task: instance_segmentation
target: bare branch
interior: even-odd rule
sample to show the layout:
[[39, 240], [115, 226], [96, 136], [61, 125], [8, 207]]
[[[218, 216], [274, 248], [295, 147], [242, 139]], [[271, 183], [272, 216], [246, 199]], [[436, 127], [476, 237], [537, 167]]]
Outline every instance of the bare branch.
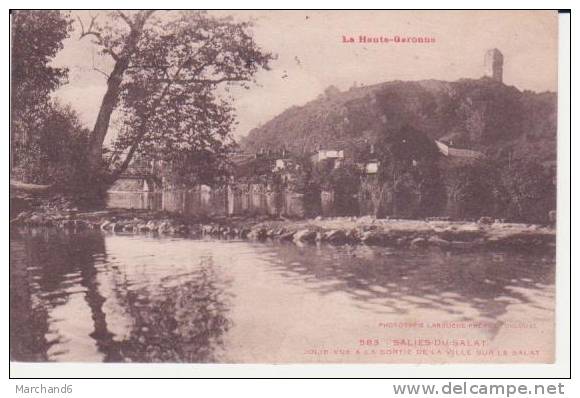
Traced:
[[81, 38], [80, 36], [79, 40], [82, 39], [83, 36], [82, 35], [85, 31], [84, 25], [80, 17], [77, 14], [77, 18], [81, 27]]
[[117, 15], [123, 19], [132, 30], [134, 26], [134, 25], [133, 21], [122, 11], [118, 10], [117, 13]]
[[150, 10], [142, 11], [138, 14], [134, 20], [133, 20], [126, 14], [122, 11], [118, 9], [117, 14], [118, 16], [125, 21], [126, 24], [132, 29], [134, 29], [137, 23], [141, 23], [141, 25], [144, 25], [147, 20], [156, 10]]
[[152, 65], [140, 64], [131, 64], [126, 68], [129, 69], [157, 69], [166, 71], [166, 70], [171, 66], [167, 64], [163, 65], [156, 65], [150, 64]]
[[93, 70], [94, 70], [100, 73], [106, 77], [107, 79], [107, 81], [110, 77], [111, 76], [107, 73], [103, 71], [96, 67], [94, 57], [94, 53], [92, 53], [92, 66]]
[[100, 73], [105, 77], [108, 79], [110, 78], [110, 75], [103, 71], [93, 66], [93, 70], [95, 70], [95, 71]]
[[84, 25], [80, 17], [78, 15], [77, 18], [81, 26], [81, 35], [79, 39], [79, 40], [88, 35], [95, 35], [98, 39], [102, 40], [100, 33], [93, 31], [94, 24], [96, 20], [97, 16], [91, 16], [90, 24], [86, 30], [85, 29]]
[[151, 81], [158, 83], [186, 84], [206, 84], [215, 85], [226, 82], [232, 82], [249, 81], [250, 79], [249, 77], [241, 76], [224, 76], [224, 77], [213, 79], [201, 79], [197, 78], [187, 79], [155, 79]]
[[80, 17], [78, 15], [77, 18], [81, 27], [81, 33], [79, 39], [80, 40], [88, 36], [92, 36], [96, 39], [98, 44], [104, 48], [104, 52], [110, 54], [112, 58], [116, 61], [120, 58], [119, 57], [114, 50], [106, 45], [102, 36], [100, 32], [94, 30], [94, 26], [97, 16], [92, 16], [88, 27], [85, 31], [85, 27]]

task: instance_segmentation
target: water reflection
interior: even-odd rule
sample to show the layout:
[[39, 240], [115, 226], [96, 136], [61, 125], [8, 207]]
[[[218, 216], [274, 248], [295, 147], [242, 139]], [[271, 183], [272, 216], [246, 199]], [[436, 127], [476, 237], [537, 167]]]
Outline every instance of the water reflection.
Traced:
[[[228, 310], [223, 289], [218, 282], [212, 257], [202, 256], [197, 264], [170, 264], [171, 256], [166, 256], [169, 261], [160, 267], [143, 269], [149, 265], [137, 256], [122, 264], [107, 253], [104, 237], [100, 233], [88, 232], [77, 234], [37, 229], [27, 233], [15, 232], [11, 248], [11, 274], [10, 278], [11, 306], [11, 359], [23, 361], [94, 361], [117, 362], [127, 361], [146, 362], [217, 362], [216, 348], [223, 344], [222, 335], [228, 330], [230, 322], [226, 315]], [[139, 241], [122, 242], [127, 248], [139, 246]], [[172, 273], [185, 266], [188, 272]]]
[[231, 321], [227, 318], [228, 306], [223, 299], [224, 293], [218, 282], [211, 258], [202, 257], [195, 272], [177, 275], [171, 275], [161, 278], [157, 286], [148, 285], [131, 288], [126, 281], [115, 286], [119, 303], [126, 311], [135, 326], [120, 347], [120, 357], [141, 362], [217, 362], [216, 349], [223, 345], [223, 335], [229, 329]]
[[445, 252], [438, 249], [410, 251], [360, 246], [335, 247], [229, 241], [201, 241], [141, 236], [103, 235], [97, 232], [69, 233], [48, 229], [12, 230], [10, 276], [11, 360], [26, 361], [184, 362], [258, 362], [299, 360], [304, 344], [317, 344], [322, 341], [351, 342], [360, 336], [361, 330], [382, 320], [406, 319], [419, 316], [443, 320], [489, 320], [497, 326], [484, 332], [492, 340], [500, 331], [503, 320], [524, 317], [529, 320], [550, 321], [553, 316], [554, 294], [554, 253], [542, 256], [523, 253]]
[[[504, 314], [508, 305], [515, 302], [530, 303], [533, 299], [525, 292], [538, 290], [538, 286], [548, 286], [554, 284], [554, 253], [532, 257], [523, 253], [473, 252], [461, 252], [443, 251], [438, 248], [414, 251], [364, 246], [346, 246], [329, 248], [322, 246], [305, 246], [297, 248], [290, 243], [276, 246], [276, 259], [274, 263], [282, 276], [292, 278], [298, 283], [307, 282], [307, 286], [324, 295], [339, 290], [347, 292], [355, 299], [364, 303], [381, 303], [373, 309], [380, 312], [404, 314], [417, 307], [435, 309], [453, 314], [461, 313], [456, 306], [468, 305], [475, 310], [469, 318], [466, 313], [465, 321], [474, 317], [495, 319]], [[544, 309], [552, 309], [549, 301]]]

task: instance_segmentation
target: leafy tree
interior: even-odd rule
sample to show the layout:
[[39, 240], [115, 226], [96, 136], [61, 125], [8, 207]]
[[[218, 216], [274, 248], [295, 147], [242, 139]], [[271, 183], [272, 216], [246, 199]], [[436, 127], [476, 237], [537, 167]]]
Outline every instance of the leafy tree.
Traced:
[[69, 36], [72, 22], [68, 14], [60, 11], [39, 10], [35, 11], [23, 10], [12, 12], [11, 82], [12, 96], [12, 106], [14, 110], [25, 108], [33, 104], [46, 103], [51, 92], [57, 88], [66, 80], [68, 69], [51, 67], [50, 63], [55, 56], [63, 47], [62, 41]]
[[418, 203], [421, 195], [418, 184], [413, 173], [409, 170], [401, 173], [397, 179], [393, 188], [392, 196], [393, 212], [393, 216], [409, 218], [415, 217], [418, 210]]
[[334, 201], [333, 210], [336, 215], [347, 215], [358, 214], [358, 201], [356, 197], [358, 195], [361, 182], [361, 173], [358, 167], [352, 163], [347, 163], [343, 164], [338, 167], [334, 167], [326, 162], [323, 162], [316, 165], [313, 169], [311, 177], [311, 185], [316, 187], [320, 190], [330, 191], [334, 193]]
[[469, 162], [463, 163], [451, 168], [448, 174], [446, 183], [449, 185], [449, 193], [450, 199], [456, 204], [458, 214], [455, 215], [460, 218], [477, 218], [483, 216], [492, 216], [497, 215], [501, 212], [500, 199], [502, 192], [502, 186], [498, 167], [494, 164], [484, 160], [485, 161]]
[[[36, 148], [41, 143], [51, 146], [51, 141], [39, 137], [44, 118], [48, 117], [53, 106], [50, 102], [50, 94], [67, 80], [67, 68], [56, 68], [50, 65], [51, 61], [63, 46], [62, 41], [69, 36], [72, 22], [68, 14], [60, 11], [36, 10], [23, 10], [21, 11], [12, 11], [11, 42], [11, 130], [12, 156], [11, 167], [26, 166], [35, 150], [42, 151], [49, 148]], [[27, 153], [23, 154], [24, 149]]]
[[111, 57], [114, 65], [107, 79], [107, 88], [93, 129], [89, 139], [89, 163], [94, 170], [103, 168], [103, 144], [108, 133], [112, 114], [118, 110], [121, 127], [112, 160], [113, 168], [109, 179], [115, 179], [126, 169], [137, 152], [157, 158], [172, 160], [176, 157], [183, 159], [183, 153], [216, 153], [227, 150], [230, 140], [229, 133], [235, 121], [228, 92], [229, 86], [236, 84], [246, 87], [258, 70], [267, 68], [272, 55], [261, 51], [250, 34], [250, 22], [237, 22], [228, 17], [215, 17], [200, 11], [147, 11], [129, 12], [115, 11], [102, 16], [93, 16], [88, 23], [81, 21], [81, 37], [91, 37], [103, 53]]
[[217, 182], [226, 182], [228, 178], [232, 173], [231, 166], [226, 151], [214, 151], [202, 148], [195, 151], [180, 151], [171, 157], [172, 161], [162, 168], [160, 177], [162, 177], [172, 185], [184, 185], [189, 186], [202, 184], [211, 185]]
[[377, 175], [378, 192], [374, 195], [375, 215], [381, 217], [387, 214], [408, 216], [429, 215], [437, 214], [440, 210], [444, 199], [444, 191], [437, 162], [439, 154], [434, 142], [424, 133], [408, 125], [405, 125], [399, 129], [385, 131], [379, 138], [376, 145], [377, 153], [380, 165]]
[[482, 216], [502, 217], [521, 222], [541, 223], [548, 221], [548, 212], [556, 208], [555, 174], [533, 159], [523, 159], [519, 158], [504, 164], [488, 160], [461, 164], [451, 168], [446, 178], [450, 197], [457, 207], [457, 217], [464, 218], [476, 218]]
[[556, 194], [555, 177], [554, 173], [546, 169], [538, 162], [532, 159], [519, 159], [512, 162], [509, 167], [506, 167], [502, 170], [501, 179], [504, 189], [503, 201], [507, 203], [506, 215], [510, 218], [521, 221], [540, 223], [548, 221], [548, 212], [556, 208]]
[[88, 173], [86, 162], [86, 142], [88, 135], [88, 130], [83, 127], [76, 112], [69, 106], [64, 106], [55, 101], [51, 101], [36, 109], [36, 124], [29, 123], [28, 127], [33, 129], [34, 133], [24, 142], [15, 142], [15, 150], [19, 155], [19, 161], [13, 170], [13, 174], [22, 180], [33, 183], [53, 185], [60, 192], [78, 193], [84, 189]]
[[293, 172], [294, 178], [286, 183], [285, 187], [287, 191], [303, 194], [305, 215], [308, 217], [312, 217], [321, 214], [321, 187], [317, 169], [312, 163], [310, 156], [305, 153], [301, 154], [295, 154], [293, 158], [297, 165], [297, 166]]
[[418, 196], [416, 199], [416, 207], [413, 212], [413, 216], [420, 217], [424, 217], [433, 216], [441, 214], [447, 200], [445, 184], [438, 162], [435, 160], [419, 162], [412, 168], [411, 173], [413, 181], [415, 185], [415, 191]]
[[359, 169], [353, 163], [346, 163], [332, 170], [327, 177], [327, 182], [328, 184], [334, 192], [340, 195], [352, 195], [358, 193], [359, 190], [361, 173]]

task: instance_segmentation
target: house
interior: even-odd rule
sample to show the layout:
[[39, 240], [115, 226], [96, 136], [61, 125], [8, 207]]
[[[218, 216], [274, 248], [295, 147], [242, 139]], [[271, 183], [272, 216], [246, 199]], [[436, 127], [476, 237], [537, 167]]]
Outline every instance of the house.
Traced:
[[253, 160], [256, 159], [256, 155], [252, 153], [248, 153], [240, 151], [237, 151], [233, 152], [228, 156], [230, 160], [235, 167], [245, 165], [249, 163]]
[[275, 164], [273, 171], [277, 171], [281, 170], [286, 169], [286, 168], [288, 164], [288, 159], [276, 159]]
[[275, 166], [272, 171], [280, 177], [282, 182], [286, 184], [296, 181], [297, 176], [301, 169], [301, 165], [295, 159], [285, 158], [276, 159]]
[[344, 150], [328, 149], [319, 149], [316, 153], [311, 156], [312, 163], [319, 163], [324, 162], [330, 164], [332, 168], [338, 168], [344, 161]]
[[287, 158], [279, 158], [281, 159], [276, 159], [275, 162], [273, 170], [274, 172], [286, 170], [292, 170], [296, 168], [297, 164], [295, 160]]
[[286, 169], [291, 169], [295, 168], [296, 164], [294, 160], [290, 158], [288, 151], [284, 148], [282, 150], [274, 153], [275, 157], [274, 172]]
[[378, 173], [379, 165], [380, 167], [380, 162], [377, 160], [368, 160], [364, 166], [364, 170], [367, 175], [374, 175]]

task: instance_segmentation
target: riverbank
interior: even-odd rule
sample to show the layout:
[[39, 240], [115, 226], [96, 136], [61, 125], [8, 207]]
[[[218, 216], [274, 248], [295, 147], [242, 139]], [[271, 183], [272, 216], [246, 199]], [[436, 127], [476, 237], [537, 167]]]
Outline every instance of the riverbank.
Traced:
[[359, 217], [335, 217], [300, 220], [274, 219], [266, 216], [256, 217], [225, 217], [210, 219], [187, 218], [169, 213], [126, 209], [111, 209], [84, 212], [73, 209], [62, 210], [57, 206], [21, 212], [11, 220], [10, 225], [34, 227], [52, 227], [70, 230], [94, 229], [114, 233], [146, 233], [200, 238], [207, 236], [216, 238], [289, 241], [298, 244], [325, 242], [333, 245], [354, 244], [407, 247], [419, 249], [434, 246], [444, 249], [467, 250], [486, 247], [505, 249], [544, 249], [555, 248], [556, 231], [554, 227], [526, 224], [497, 222], [483, 217], [479, 222], [452, 221], [437, 219], [425, 220], [377, 219], [369, 216]]

